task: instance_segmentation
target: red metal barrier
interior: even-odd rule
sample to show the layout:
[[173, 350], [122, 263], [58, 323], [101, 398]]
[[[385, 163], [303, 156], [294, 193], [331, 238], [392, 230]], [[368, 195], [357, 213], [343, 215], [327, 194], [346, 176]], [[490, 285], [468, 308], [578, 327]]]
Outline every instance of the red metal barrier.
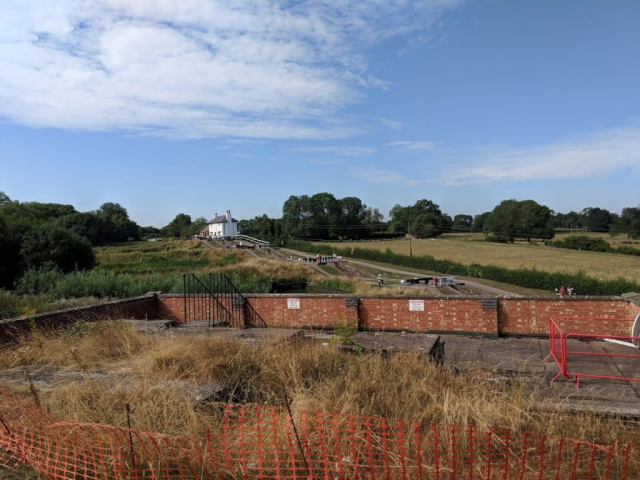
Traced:
[[549, 320], [549, 339], [550, 353], [545, 359], [553, 358], [559, 368], [559, 372], [552, 381], [562, 376], [576, 380], [576, 384], [579, 389], [581, 378], [592, 378], [640, 382], [640, 350], [633, 344], [638, 344], [640, 337], [630, 335], [634, 318], [573, 317], [554, 317]]

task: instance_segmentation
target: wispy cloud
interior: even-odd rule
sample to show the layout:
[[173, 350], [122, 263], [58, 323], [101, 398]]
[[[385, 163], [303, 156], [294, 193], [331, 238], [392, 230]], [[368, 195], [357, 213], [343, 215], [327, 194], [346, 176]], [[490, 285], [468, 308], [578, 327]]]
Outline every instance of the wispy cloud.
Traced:
[[590, 177], [608, 174], [625, 167], [640, 169], [640, 126], [607, 130], [546, 145], [527, 148], [501, 147], [490, 147], [478, 152], [462, 154], [446, 163], [457, 165], [441, 173], [441, 180], [450, 185], [463, 185], [473, 183], [490, 183], [497, 182]]
[[414, 151], [419, 150], [425, 151], [426, 150], [433, 150], [439, 143], [431, 141], [394, 141], [386, 145], [399, 147], [404, 150]]
[[382, 126], [388, 128], [392, 130], [399, 130], [406, 127], [408, 125], [407, 124], [397, 121], [389, 119], [385, 117], [376, 117], [375, 120]]
[[378, 169], [374, 167], [361, 167], [359, 168], [355, 168], [351, 170], [351, 176], [362, 180], [368, 183], [398, 183], [408, 185], [415, 185], [421, 183], [420, 181], [408, 178], [405, 176], [397, 172], [388, 170]]
[[419, 31], [439, 17], [441, 12], [458, 4], [459, 0], [390, 0], [379, 2], [330, 0], [322, 2], [255, 1], [181, 0], [3, 0], [0, 6], [0, 118], [28, 126], [88, 130], [115, 130], [174, 138], [228, 137], [318, 139], [346, 137], [358, 131], [358, 126], [336, 120], [345, 106], [361, 98], [364, 88], [386, 88], [386, 83], [370, 74], [364, 54], [368, 46], [395, 36]]
[[337, 160], [317, 159], [313, 159], [309, 160], [309, 164], [310, 163], [318, 165], [325, 166], [339, 165], [341, 162]]
[[301, 147], [293, 148], [291, 151], [305, 153], [326, 153], [340, 156], [351, 157], [356, 157], [365, 155], [369, 155], [376, 152], [376, 150], [370, 147], [352, 146], [310, 146], [308, 147]]

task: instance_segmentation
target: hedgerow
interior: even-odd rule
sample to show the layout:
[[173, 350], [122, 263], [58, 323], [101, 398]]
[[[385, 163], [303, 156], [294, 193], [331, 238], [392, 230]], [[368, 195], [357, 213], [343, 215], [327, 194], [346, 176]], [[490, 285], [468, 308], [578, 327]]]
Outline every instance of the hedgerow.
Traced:
[[396, 265], [434, 272], [441, 274], [462, 276], [485, 279], [534, 289], [553, 290], [563, 285], [573, 287], [577, 295], [620, 295], [627, 292], [640, 291], [640, 284], [620, 277], [616, 279], [604, 280], [591, 277], [581, 271], [577, 273], [547, 272], [534, 269], [511, 269], [495, 266], [472, 264], [468, 265], [448, 260], [440, 260], [430, 256], [409, 256], [395, 253], [388, 249], [384, 252], [379, 250], [364, 248], [341, 248], [331, 245], [310, 243], [298, 240], [289, 240], [286, 244], [287, 248], [325, 254], [333, 254], [365, 260]]
[[566, 249], [588, 251], [612, 253], [636, 256], [640, 256], [640, 249], [625, 246], [613, 247], [603, 239], [585, 236], [572, 235], [562, 240], [546, 242], [546, 245], [553, 247]]
[[[183, 276], [178, 274], [168, 275], [153, 274], [146, 276], [139, 276], [96, 271], [81, 271], [64, 274], [56, 270], [48, 271], [39, 271], [33, 270], [27, 272], [16, 284], [16, 294], [44, 295], [50, 299], [75, 298], [86, 297], [109, 298], [125, 298], [143, 295], [151, 291], [161, 291], [165, 293], [183, 293]], [[256, 276], [242, 276], [232, 271], [229, 275], [231, 281], [241, 292], [252, 293], [265, 293], [270, 291], [270, 281]]]

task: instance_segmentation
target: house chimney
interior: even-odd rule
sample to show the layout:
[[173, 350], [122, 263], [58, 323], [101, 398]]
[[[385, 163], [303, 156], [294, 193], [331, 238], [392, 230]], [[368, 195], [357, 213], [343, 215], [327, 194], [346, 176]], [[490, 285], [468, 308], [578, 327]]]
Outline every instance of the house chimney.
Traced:
[[226, 215], [226, 219], [228, 222], [231, 221], [231, 214], [230, 210], [227, 210]]

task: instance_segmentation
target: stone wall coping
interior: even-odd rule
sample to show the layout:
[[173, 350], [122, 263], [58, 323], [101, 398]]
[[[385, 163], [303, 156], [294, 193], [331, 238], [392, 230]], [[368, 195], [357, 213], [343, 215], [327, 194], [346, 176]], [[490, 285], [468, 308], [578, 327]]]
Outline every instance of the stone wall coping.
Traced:
[[622, 295], [622, 298], [630, 302], [635, 305], [640, 306], [640, 293], [630, 292], [631, 293], [626, 293]]
[[119, 299], [93, 304], [66, 309], [39, 313], [28, 317], [16, 317], [5, 319], [0, 319], [0, 325], [13, 323], [19, 321], [24, 321], [32, 318], [36, 320], [50, 316], [57, 315], [65, 315], [74, 312], [113, 305], [123, 304], [151, 298], [155, 296], [155, 295], [146, 294], [146, 295], [134, 297]]
[[[248, 298], [331, 298], [342, 299], [347, 298], [380, 299], [414, 299], [437, 300], [480, 300], [484, 299], [513, 300], [529, 301], [533, 300], [538, 301], [589, 301], [593, 300], [612, 301], [626, 301], [630, 300], [620, 296], [576, 296], [559, 298], [557, 297], [535, 296], [520, 296], [516, 295], [510, 296], [456, 296], [452, 295], [444, 296], [426, 296], [392, 295], [350, 294], [346, 293], [334, 294], [287, 293], [283, 294], [245, 293], [244, 296]], [[161, 294], [157, 295], [161, 298], [182, 298], [183, 294]]]

